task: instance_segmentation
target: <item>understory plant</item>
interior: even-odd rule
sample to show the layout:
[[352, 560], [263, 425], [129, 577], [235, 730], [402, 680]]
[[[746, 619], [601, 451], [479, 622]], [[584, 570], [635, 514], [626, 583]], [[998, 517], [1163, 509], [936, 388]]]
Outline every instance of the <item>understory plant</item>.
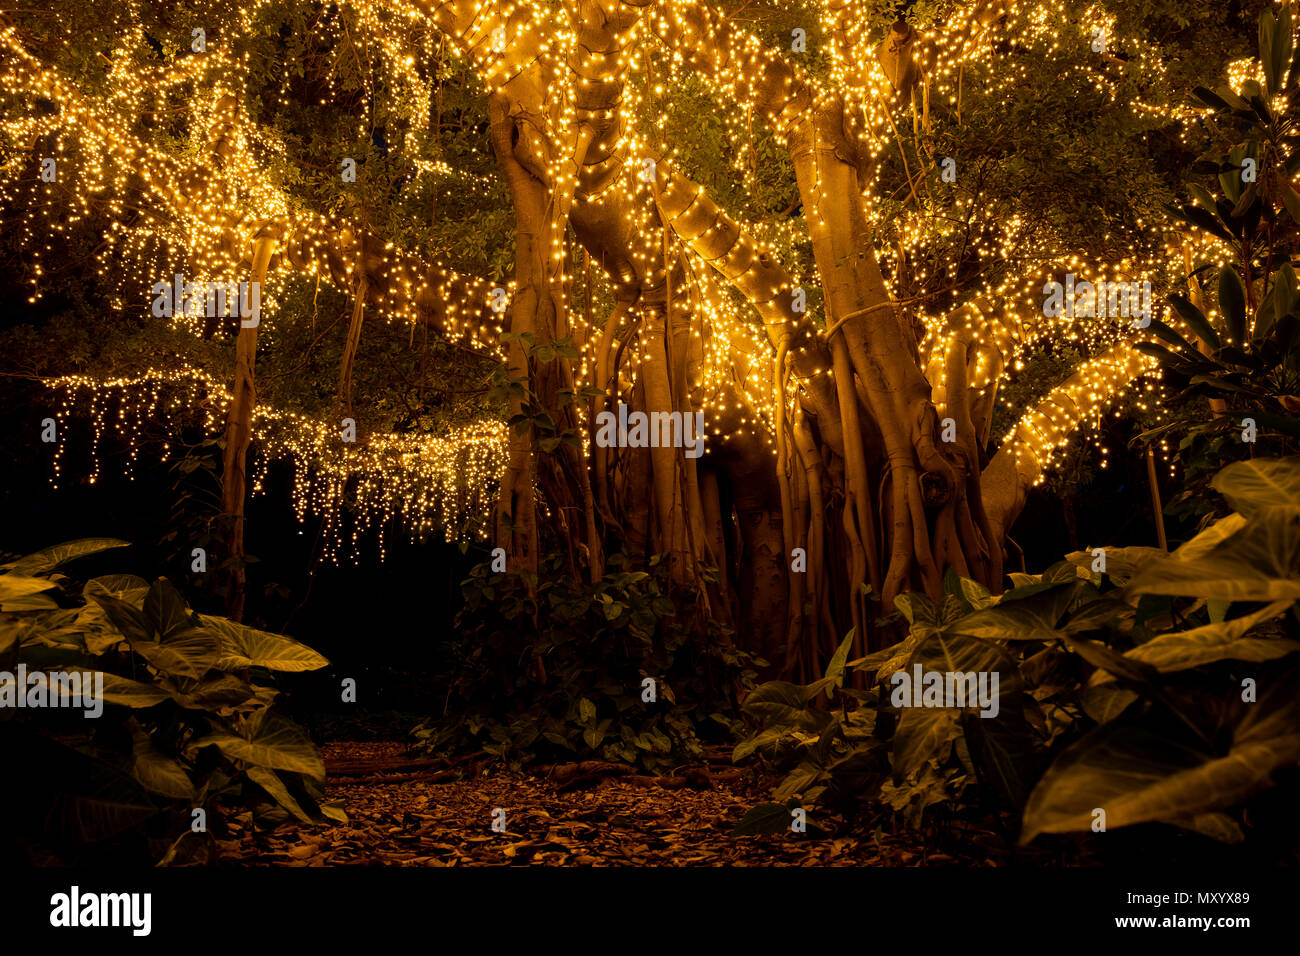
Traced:
[[[896, 601], [910, 625], [906, 638], [889, 648], [849, 662], [847, 639], [820, 680], [803, 686], [777, 681], [761, 684], [744, 700], [744, 711], [758, 726], [734, 751], [736, 761], [757, 753], [785, 774], [770, 803], [753, 809], [738, 832], [789, 830], [791, 809], [800, 806], [849, 815], [868, 806], [890, 806], [917, 827], [932, 806], [992, 805], [1008, 812], [1023, 845], [1044, 834], [1096, 832], [1141, 824], [1169, 824], [1229, 843], [1243, 841], [1250, 826], [1249, 801], [1300, 764], [1300, 458], [1238, 462], [1221, 470], [1212, 482], [1231, 512], [1170, 553], [1154, 548], [1094, 548], [1074, 553], [1039, 575], [1011, 574], [1013, 587], [1000, 596], [950, 572], [941, 603], [910, 593]], [[912, 674], [929, 672], [997, 674], [997, 708], [942, 706], [896, 706], [894, 674]]]
[[422, 748], [435, 753], [464, 748], [481, 749], [515, 766], [532, 761], [597, 759], [633, 763], [651, 770], [666, 769], [702, 754], [702, 744], [710, 740], [735, 741], [744, 727], [735, 716], [738, 704], [764, 662], [732, 645], [730, 630], [699, 610], [699, 593], [670, 586], [666, 563], [652, 557], [647, 570], [629, 570], [616, 554], [609, 562], [610, 571], [594, 584], [573, 581], [558, 557], [546, 560], [539, 575], [493, 572], [489, 563], [478, 565], [462, 585], [465, 601], [455, 620], [453, 677], [442, 716], [430, 719], [413, 731]]
[[1246, 79], [1239, 94], [1228, 85], [1194, 90], [1202, 105], [1213, 111], [1213, 124], [1235, 145], [1203, 156], [1191, 167], [1197, 178], [1186, 185], [1193, 202], [1167, 211], [1180, 223], [1220, 240], [1227, 262], [1198, 262], [1187, 278], [1190, 296], [1173, 294], [1168, 299], [1190, 335], [1187, 339], [1164, 322], [1152, 321], [1152, 330], [1163, 342], [1139, 342], [1135, 347], [1154, 355], [1161, 363], [1165, 380], [1181, 388], [1169, 406], [1169, 421], [1135, 438], [1140, 444], [1160, 440], [1176, 444], [1176, 456], [1184, 471], [1180, 489], [1168, 504], [1170, 515], [1205, 520], [1209, 480], [1227, 460], [1294, 455], [1300, 448], [1300, 291], [1293, 262], [1300, 249], [1300, 197], [1292, 182], [1300, 167], [1296, 106], [1300, 101], [1300, 56], [1296, 55], [1288, 6], [1260, 14], [1258, 60], [1264, 81]]
[[[0, 694], [0, 739], [10, 773], [4, 791], [5, 853], [29, 860], [87, 862], [104, 857], [171, 864], [209, 860], [228, 812], [252, 812], [255, 823], [345, 821], [343, 810], [324, 801], [324, 766], [319, 752], [299, 726], [276, 711], [273, 672], [315, 671], [329, 661], [295, 640], [192, 611], [166, 577], [151, 582], [130, 574], [105, 575], [79, 584], [59, 571], [68, 561], [128, 545], [114, 538], [72, 540], [0, 566], [0, 671], [10, 690], [37, 704], [22, 706]], [[80, 675], [85, 688], [102, 687], [102, 713], [94, 717], [72, 704], [64, 675]]]

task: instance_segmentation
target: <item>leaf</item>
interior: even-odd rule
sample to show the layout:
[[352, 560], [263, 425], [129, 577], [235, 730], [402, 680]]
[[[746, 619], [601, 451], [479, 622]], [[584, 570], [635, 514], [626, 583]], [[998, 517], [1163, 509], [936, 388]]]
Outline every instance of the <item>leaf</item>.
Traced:
[[932, 758], [946, 759], [949, 745], [954, 737], [960, 733], [960, 711], [950, 708], [922, 707], [909, 707], [904, 709], [899, 719], [893, 738], [893, 777], [896, 782], [900, 782]]
[[25, 596], [0, 602], [0, 610], [11, 613], [19, 613], [35, 611], [44, 611], [59, 610], [59, 605], [55, 600], [43, 594], [30, 594]]
[[1294, 674], [1272, 683], [1258, 702], [1250, 707], [1234, 734], [1230, 750], [1224, 756], [1207, 752], [1138, 719], [1117, 719], [1096, 728], [1061, 754], [1037, 785], [1026, 807], [1021, 842], [1025, 844], [1041, 833], [1090, 830], [1094, 808], [1105, 810], [1107, 829], [1154, 821], [1171, 822], [1232, 807], [1268, 784], [1272, 770], [1300, 759], [1300, 688]]
[[[851, 628], [832, 657], [825, 674], [825, 678], [833, 682], [833, 687], [842, 687], [843, 679], [848, 653], [853, 640], [855, 629]], [[831, 699], [834, 695], [829, 685], [826, 689], [827, 699]]]
[[221, 656], [215, 667], [224, 670], [254, 666], [282, 672], [301, 672], [319, 669], [329, 664], [329, 660], [311, 648], [291, 638], [256, 629], [227, 619], [199, 614], [203, 627], [217, 632], [221, 642]]
[[1119, 592], [1108, 592], [1100, 598], [1084, 605], [1071, 614], [1064, 625], [1064, 631], [1071, 635], [1081, 634], [1096, 630], [1118, 629], [1123, 630], [1135, 615], [1135, 608], [1125, 602]]
[[161, 576], [150, 587], [144, 599], [141, 610], [157, 634], [165, 641], [172, 635], [192, 627], [189, 610], [182, 596], [167, 578]]
[[1147, 563], [1128, 585], [1129, 594], [1153, 594], [1237, 601], [1270, 602], [1280, 600], [1300, 600], [1300, 507], [1267, 507], [1225, 542], [1202, 556], [1189, 559], [1176, 554]]
[[196, 749], [211, 745], [216, 747], [228, 758], [271, 769], [298, 772], [323, 782], [325, 774], [323, 762], [318, 751], [301, 727], [281, 716], [263, 711], [228, 729], [219, 729], [196, 741], [191, 745]]
[[1014, 720], [1008, 715], [990, 719], [967, 713], [964, 717], [965, 738], [977, 767], [980, 778], [985, 784], [990, 785], [1016, 810], [1023, 808], [1033, 788], [1041, 758], [1022, 713]]
[[1211, 481], [1211, 486], [1225, 497], [1234, 510], [1249, 518], [1254, 516], [1260, 509], [1275, 505], [1300, 505], [1300, 458], [1274, 459], [1259, 458], [1233, 463], [1219, 471]]
[[96, 590], [88, 596], [103, 610], [112, 626], [128, 641], [153, 642], [154, 634], [153, 629], [142, 610], [127, 602]]
[[148, 790], [174, 799], [189, 800], [195, 796], [194, 784], [182, 764], [175, 758], [164, 753], [154, 745], [148, 733], [133, 718], [130, 722], [133, 739], [133, 756], [132, 771], [137, 780]]
[[745, 836], [778, 834], [790, 831], [792, 819], [790, 808], [778, 803], [763, 803], [752, 808], [730, 832], [729, 836]]
[[139, 607], [150, 586], [144, 578], [129, 574], [113, 574], [94, 578], [88, 581], [83, 589], [83, 597], [90, 602], [94, 593], [105, 594]]
[[977, 611], [949, 625], [943, 633], [950, 635], [962, 635], [974, 638], [1005, 640], [1029, 640], [1050, 641], [1060, 638], [1062, 633], [1053, 626], [1054, 622], [1047, 622], [1036, 608], [1015, 602], [1008, 604], [999, 604], [981, 611]]
[[1173, 552], [1173, 556], [1180, 560], [1193, 560], [1211, 553], [1221, 544], [1248, 524], [1245, 516], [1237, 512], [1215, 522]]
[[1284, 56], [1287, 52], [1285, 39], [1278, 37], [1278, 23], [1270, 11], [1264, 10], [1260, 13], [1258, 25], [1258, 53], [1264, 72], [1266, 87], [1270, 95], [1276, 95], [1283, 81], [1284, 72], [1289, 64], [1289, 57]]
[[162, 683], [176, 702], [186, 709], [220, 711], [236, 707], [254, 698], [256, 694], [254, 688], [239, 678], [229, 674], [218, 674], [192, 687], [188, 686], [184, 689], [168, 679], [164, 678]]
[[1246, 339], [1246, 310], [1244, 285], [1235, 268], [1226, 264], [1220, 271], [1218, 290], [1220, 310], [1225, 318], [1230, 340], [1236, 343], [1243, 343]]
[[88, 538], [70, 541], [44, 549], [22, 558], [7, 566], [14, 573], [25, 575], [47, 574], [70, 561], [93, 554], [112, 549], [130, 546], [130, 542], [111, 538]]
[[102, 698], [106, 703], [129, 707], [135, 709], [150, 707], [169, 699], [169, 695], [163, 690], [153, 685], [139, 682], [107, 672], [99, 672], [82, 669], [83, 683], [96, 673], [103, 673]]
[[1199, 358], [1197, 351], [1193, 345], [1169, 326], [1158, 320], [1152, 319], [1149, 328], [1155, 334], [1180, 350], [1181, 354], [1175, 354], [1175, 358], [1179, 358], [1191, 362]]
[[47, 579], [27, 576], [11, 572], [0, 576], [0, 601], [6, 602], [23, 598], [41, 592], [56, 588], [57, 584]]
[[1278, 638], [1243, 636], [1254, 627], [1284, 613], [1292, 602], [1279, 600], [1251, 614], [1231, 621], [1214, 623], [1183, 632], [1163, 634], [1126, 652], [1124, 656], [1151, 664], [1163, 673], [1182, 671], [1215, 661], [1227, 659], [1257, 662], [1276, 659], [1300, 650], [1300, 641]]
[[207, 864], [211, 861], [213, 841], [212, 833], [204, 832], [198, 833], [187, 828], [171, 845], [157, 863], [158, 867]]
[[[1193, 226], [1209, 233], [1231, 244], [1236, 242], [1231, 233], [1216, 216], [1198, 207], [1185, 207], [1178, 209], [1170, 207], [1169, 211], [1177, 218]], [[1229, 192], [1229, 196], [1235, 200], [1235, 192]]]
[[1080, 694], [1080, 702], [1086, 714], [1096, 723], [1104, 724], [1120, 716], [1139, 696], [1137, 692], [1117, 685], [1112, 675], [1099, 669], [1094, 673], [1102, 675], [1110, 682], [1086, 686]]
[[[764, 727], [779, 725], [794, 727], [806, 731], [817, 731], [829, 721], [829, 715], [823, 711], [813, 711], [808, 708], [808, 702], [823, 688], [816, 685], [797, 685], [783, 681], [769, 681], [755, 688], [743, 701], [742, 710], [759, 720]], [[817, 688], [809, 693], [810, 686]]]
[[[773, 798], [783, 801], [805, 796], [825, 777], [825, 771], [811, 760], [807, 760], [791, 771], [772, 793]], [[787, 827], [791, 818], [787, 809]]]
[[220, 646], [218, 638], [209, 631], [201, 628], [188, 628], [174, 633], [165, 641], [142, 640], [127, 634], [127, 640], [132, 650], [162, 674], [198, 680], [215, 666], [220, 656]]
[[1221, 345], [1219, 338], [1206, 316], [1190, 300], [1179, 294], [1170, 294], [1169, 300], [1176, 310], [1196, 336], [1202, 340], [1212, 350], [1217, 350]]
[[303, 823], [312, 824], [317, 822], [308, 814], [303, 809], [297, 800], [292, 796], [283, 782], [274, 771], [261, 767], [250, 767], [247, 771], [247, 776], [261, 787], [282, 807]]
[[1132, 659], [1099, 642], [1076, 637], [1066, 637], [1065, 642], [1067, 647], [1095, 668], [1103, 670], [1132, 684], [1153, 687], [1156, 681], [1157, 671], [1153, 667], [1143, 662]]
[[934, 624], [937, 619], [937, 609], [933, 602], [924, 595], [909, 592], [897, 595], [894, 600], [895, 607], [903, 614], [910, 624], [923, 623]]
[[937, 632], [920, 643], [907, 664], [912, 670], [919, 664], [923, 671], [936, 671], [953, 673], [986, 672], [997, 675], [999, 679], [999, 697], [1015, 690], [1019, 682], [1019, 671], [1015, 661], [1003, 646], [995, 642], [966, 635]]
[[1200, 814], [1190, 818], [1173, 819], [1168, 822], [1185, 829], [1190, 830], [1227, 844], [1237, 844], [1244, 841], [1245, 835], [1240, 826], [1230, 815], [1220, 812]]
[[1229, 111], [1231, 107], [1228, 102], [1206, 87], [1198, 86], [1193, 89], [1193, 94], [1204, 103], [1213, 109], [1221, 111]]

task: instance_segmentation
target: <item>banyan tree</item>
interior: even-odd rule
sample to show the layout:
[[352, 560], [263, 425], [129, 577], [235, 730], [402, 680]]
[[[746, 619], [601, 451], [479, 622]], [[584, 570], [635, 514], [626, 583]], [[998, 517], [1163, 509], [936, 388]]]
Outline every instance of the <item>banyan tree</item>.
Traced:
[[[798, 678], [813, 674], [851, 628], [856, 657], [887, 639], [878, 619], [908, 590], [939, 594], [948, 571], [998, 592], [1004, 587], [1009, 533], [1056, 448], [1154, 364], [1132, 345], [1147, 332], [1093, 303], [1070, 314], [1081, 334], [1043, 311], [1044, 283], [1061, 277], [1183, 283], [1182, 249], [1199, 239], [1138, 223], [1117, 237], [1110, 221], [1083, 254], [1037, 206], [1033, 175], [1016, 190], [984, 179], [989, 140], [962, 140], [972, 120], [1053, 81], [1034, 72], [1043, 52], [1065, 47], [1090, 85], [1142, 83], [1160, 98], [1161, 53], [1125, 48], [1113, 13], [1046, 0], [983, 0], [926, 7], [840, 0], [761, 4], [691, 0], [355, 0], [339, 4], [218, 3], [134, 28], [128, 10], [118, 43], [79, 75], [63, 62], [56, 41], [17, 15], [0, 23], [6, 142], [15, 149], [3, 195], [32, 228], [94, 216], [163, 237], [196, 275], [260, 283], [286, 273], [329, 283], [353, 299], [331, 435], [364, 398], [351, 387], [357, 345], [375, 321], [421, 328], [497, 360], [506, 427], [489, 534], [509, 573], [537, 572], [543, 553], [558, 554], [571, 577], [596, 581], [615, 552], [639, 566], [658, 554], [703, 613], [734, 625], [738, 641]], [[512, 276], [468, 275], [453, 249], [400, 247], [375, 209], [318, 208], [283, 174], [296, 160], [265, 134], [266, 91], [250, 92], [247, 36], [272, 35], [287, 8], [298, 8], [326, 52], [312, 95], [331, 96], [330, 73], [366, 49], [373, 96], [410, 96], [416, 123], [383, 147], [415, 169], [435, 166], [442, 81], [452, 68], [473, 76], [487, 114], [479, 133], [511, 202]], [[278, 322], [274, 302], [264, 303], [259, 324], [202, 316], [194, 334], [229, 342], [237, 357], [226, 418], [222, 506], [238, 554], [256, 409], [259, 333]], [[1049, 333], [1084, 337], [1090, 357], [1003, 430], [993, 428], [1000, 389], [1026, 350]], [[723, 120], [739, 188], [778, 181], [789, 203], [758, 217], [733, 208], [735, 189], [711, 195], [702, 147], [681, 114], [706, 107]], [[602, 413], [648, 416], [662, 441], [597, 441]], [[373, 175], [340, 145], [331, 164], [305, 170], [344, 194]], [[166, 151], [148, 119], [166, 102], [182, 115], [191, 149]], [[701, 414], [704, 454], [688, 455], [675, 428]], [[47, 156], [58, 157], [58, 192], [39, 173]]]

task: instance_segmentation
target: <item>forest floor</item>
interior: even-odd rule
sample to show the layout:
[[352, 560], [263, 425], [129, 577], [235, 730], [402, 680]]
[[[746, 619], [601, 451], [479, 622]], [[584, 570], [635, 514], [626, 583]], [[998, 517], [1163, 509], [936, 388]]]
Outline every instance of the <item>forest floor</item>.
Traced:
[[[996, 865], [1008, 853], [989, 830], [945, 828], [943, 838], [886, 824], [813, 840], [798, 834], [734, 837], [727, 835], [753, 805], [767, 801], [771, 781], [733, 767], [703, 764], [664, 778], [638, 776], [625, 767], [591, 763], [562, 765], [522, 774], [471, 761], [452, 768], [425, 761], [402, 767], [403, 743], [337, 743], [325, 745], [329, 799], [344, 799], [349, 822], [343, 825], [285, 825], [269, 833], [254, 831], [248, 816], [233, 822], [229, 839], [218, 842], [223, 865], [316, 866], [361, 865], [422, 866], [562, 865], [651, 866], [821, 866]], [[505, 832], [492, 831], [493, 809], [505, 810]]]

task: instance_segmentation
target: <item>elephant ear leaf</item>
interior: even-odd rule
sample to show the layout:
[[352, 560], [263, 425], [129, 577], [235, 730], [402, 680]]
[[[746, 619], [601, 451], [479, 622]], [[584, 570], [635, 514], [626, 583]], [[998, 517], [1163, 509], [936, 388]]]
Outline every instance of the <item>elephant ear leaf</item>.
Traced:
[[325, 775], [324, 764], [319, 752], [302, 728], [285, 718], [266, 711], [262, 711], [236, 725], [226, 728], [217, 727], [213, 732], [194, 742], [192, 746], [197, 749], [210, 745], [214, 746], [227, 758], [270, 769], [301, 773], [318, 780], [323, 780]]
[[133, 719], [129, 724], [133, 739], [133, 774], [140, 784], [151, 792], [176, 799], [191, 800], [195, 794], [194, 783], [178, 759], [158, 749], [145, 729]]
[[288, 637], [263, 631], [223, 618], [199, 615], [203, 627], [216, 633], [221, 641], [222, 655], [217, 666], [223, 670], [254, 666], [282, 672], [298, 672], [316, 670], [328, 665], [328, 659], [311, 648]]
[[1272, 506], [1300, 505], [1300, 459], [1253, 459], [1234, 463], [1222, 469], [1211, 481], [1211, 486], [1225, 497], [1235, 510], [1248, 518], [1253, 517], [1259, 510]]
[[7, 566], [12, 572], [25, 575], [37, 575], [46, 574], [73, 560], [112, 549], [130, 546], [130, 542], [121, 539], [105, 538], [85, 538], [71, 541], [49, 547], [22, 558]]
[[1021, 841], [1026, 844], [1039, 834], [1084, 831], [1100, 819], [1108, 829], [1155, 821], [1174, 823], [1235, 805], [1267, 785], [1272, 771], [1300, 759], [1300, 735], [1293, 725], [1284, 733], [1276, 722], [1258, 725], [1249, 735], [1238, 737], [1228, 755], [1219, 756], [1120, 717], [1096, 728], [1062, 754], [1035, 787], [1025, 808]]

